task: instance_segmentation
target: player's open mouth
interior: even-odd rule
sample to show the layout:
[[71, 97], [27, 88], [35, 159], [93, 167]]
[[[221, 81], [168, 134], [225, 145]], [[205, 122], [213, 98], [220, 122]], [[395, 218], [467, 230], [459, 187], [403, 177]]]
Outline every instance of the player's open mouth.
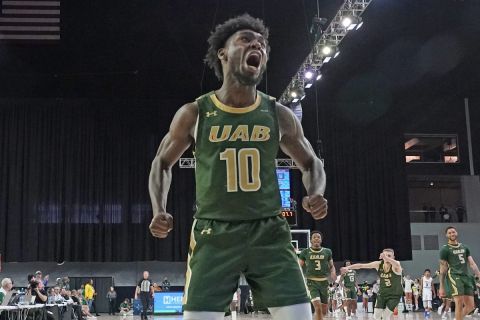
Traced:
[[246, 62], [247, 66], [256, 69], [258, 69], [260, 65], [261, 61], [261, 56], [259, 53], [255, 52], [251, 52], [247, 57]]

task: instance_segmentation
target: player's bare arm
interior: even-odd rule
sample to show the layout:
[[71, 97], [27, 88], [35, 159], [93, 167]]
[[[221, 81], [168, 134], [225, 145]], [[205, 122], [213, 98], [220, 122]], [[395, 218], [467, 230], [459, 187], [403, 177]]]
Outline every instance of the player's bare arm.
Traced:
[[445, 280], [448, 269], [448, 262], [444, 260], [440, 260], [440, 276], [439, 274], [440, 279], [439, 296], [443, 298], [444, 296], [445, 298]]
[[374, 269], [378, 270], [380, 266], [381, 261], [372, 261], [374, 262], [366, 263], [361, 263], [353, 264], [347, 267], [342, 267], [341, 270], [342, 275], [350, 270], [367, 269]]
[[336, 281], [337, 276], [336, 275], [336, 270], [332, 259], [330, 259], [329, 264], [330, 274], [330, 278], [331, 276], [332, 281]]
[[477, 278], [480, 278], [480, 271], [478, 267], [478, 266], [474, 260], [472, 256], [468, 256], [468, 262], [470, 267]]
[[150, 230], [153, 236], [160, 238], [165, 238], [173, 227], [173, 217], [166, 212], [167, 199], [168, 193], [171, 183], [171, 168], [178, 160], [181, 156], [190, 146], [193, 142], [194, 130], [198, 112], [198, 108], [196, 103], [189, 103], [180, 108], [175, 115], [171, 123], [169, 131], [161, 142], [154, 160], [153, 160], [149, 178], [149, 191], [152, 204], [153, 216], [150, 226]]
[[277, 111], [281, 137], [280, 142], [280, 146], [283, 152], [293, 159], [302, 172], [302, 180], [307, 192], [308, 196], [303, 198], [302, 205], [306, 211], [311, 213], [314, 219], [323, 219], [327, 214], [327, 201], [323, 196], [326, 184], [326, 177], [322, 162], [316, 155], [311, 145], [305, 137], [300, 122], [291, 110], [277, 102]]
[[299, 262], [300, 267], [304, 267], [305, 263], [305, 261], [301, 259], [298, 259], [298, 264]]
[[390, 257], [382, 252], [380, 255], [380, 259], [382, 259], [386, 262], [390, 263], [392, 266], [392, 270], [397, 274], [401, 274], [402, 272], [402, 268], [400, 262]]

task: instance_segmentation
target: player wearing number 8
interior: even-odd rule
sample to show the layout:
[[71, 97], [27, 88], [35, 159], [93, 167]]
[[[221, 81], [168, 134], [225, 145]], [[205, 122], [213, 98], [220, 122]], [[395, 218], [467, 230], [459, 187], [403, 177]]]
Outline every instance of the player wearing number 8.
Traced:
[[455, 319], [460, 320], [474, 310], [474, 300], [473, 296], [474, 288], [474, 281], [468, 270], [468, 265], [472, 269], [476, 276], [480, 278], [480, 272], [475, 262], [470, 254], [469, 248], [465, 245], [458, 242], [458, 234], [456, 228], [451, 226], [446, 228], [446, 236], [449, 242], [440, 249], [440, 286], [439, 295], [442, 297], [449, 295], [453, 296], [455, 303]]
[[379, 319], [389, 320], [394, 310], [397, 306], [403, 293], [403, 289], [401, 284], [402, 278], [402, 268], [399, 261], [395, 260], [394, 250], [388, 248], [383, 250], [380, 256], [381, 260], [363, 264], [360, 263], [351, 265], [347, 267], [341, 268], [341, 273], [344, 274], [351, 270], [362, 269], [376, 269], [380, 280], [380, 286], [375, 306], [374, 307], [374, 316], [375, 320], [381, 320]]

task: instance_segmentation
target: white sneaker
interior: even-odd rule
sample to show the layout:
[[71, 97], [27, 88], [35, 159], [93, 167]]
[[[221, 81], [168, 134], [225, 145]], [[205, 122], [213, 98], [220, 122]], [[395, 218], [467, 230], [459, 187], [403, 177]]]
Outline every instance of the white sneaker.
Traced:
[[443, 319], [447, 319], [447, 314], [445, 313], [443, 313], [441, 317]]
[[438, 308], [437, 313], [438, 315], [442, 315], [442, 310], [443, 312], [444, 305], [443, 304]]

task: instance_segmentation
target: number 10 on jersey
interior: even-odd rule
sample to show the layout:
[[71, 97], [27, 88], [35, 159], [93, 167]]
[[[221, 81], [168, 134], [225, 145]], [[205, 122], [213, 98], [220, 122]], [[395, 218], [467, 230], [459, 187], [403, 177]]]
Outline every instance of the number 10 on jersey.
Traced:
[[254, 148], [243, 148], [238, 150], [234, 148], [228, 148], [220, 154], [220, 160], [226, 161], [227, 192], [238, 192], [238, 187], [245, 192], [252, 192], [257, 191], [261, 188], [260, 171], [260, 154], [258, 149]]

